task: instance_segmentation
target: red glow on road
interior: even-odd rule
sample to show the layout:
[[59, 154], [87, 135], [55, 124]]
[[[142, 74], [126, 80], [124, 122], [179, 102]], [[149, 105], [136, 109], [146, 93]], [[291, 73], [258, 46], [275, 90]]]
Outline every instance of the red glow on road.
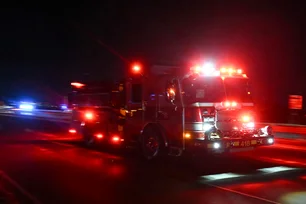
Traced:
[[304, 167], [306, 166], [305, 162], [290, 160], [281, 159], [277, 158], [261, 157], [259, 157], [259, 160], [263, 161], [272, 162], [280, 164], [283, 164], [281, 165], [285, 164], [290, 166], [291, 165], [295, 165]]
[[306, 175], [304, 175], [300, 177], [300, 179], [305, 180], [306, 180]]
[[263, 183], [254, 183], [242, 184], [241, 187], [247, 189], [257, 189], [261, 188], [267, 184], [265, 183], [261, 182]]

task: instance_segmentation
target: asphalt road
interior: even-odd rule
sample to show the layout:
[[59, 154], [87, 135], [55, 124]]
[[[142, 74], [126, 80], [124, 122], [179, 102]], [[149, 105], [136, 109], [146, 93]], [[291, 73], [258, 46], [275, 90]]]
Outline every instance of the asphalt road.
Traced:
[[229, 155], [187, 158], [175, 158], [171, 157], [152, 163], [145, 162], [138, 157], [136, 149], [125, 152], [116, 150], [90, 149], [83, 147], [78, 138], [67, 135], [67, 125], [59, 123], [9, 117], [0, 117], [0, 200], [11, 200], [7, 203], [57, 203], [189, 203], [224, 203], [228, 204], [269, 203], [306, 203], [306, 173], [304, 169], [306, 165], [306, 140], [297, 140], [277, 139], [274, 147], [263, 147], [250, 152], [233, 153]]

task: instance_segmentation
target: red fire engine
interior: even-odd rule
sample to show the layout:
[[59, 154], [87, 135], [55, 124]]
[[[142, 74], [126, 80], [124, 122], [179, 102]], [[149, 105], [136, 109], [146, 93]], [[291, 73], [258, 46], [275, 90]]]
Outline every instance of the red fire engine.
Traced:
[[116, 83], [92, 84], [72, 83], [73, 89], [72, 100], [74, 104], [72, 121], [70, 133], [81, 133], [87, 144], [98, 142], [103, 142], [114, 145], [127, 144], [133, 141], [139, 143], [142, 150], [142, 154], [149, 160], [165, 153], [179, 155], [186, 151], [202, 150], [213, 153], [226, 152], [238, 150], [245, 150], [264, 145], [271, 145], [275, 142], [271, 126], [258, 127], [255, 123], [254, 105], [247, 75], [240, 69], [235, 69], [231, 67], [222, 67], [218, 69], [211, 63], [207, 63], [202, 66], [193, 67], [186, 73], [177, 67], [165, 66], [154, 66], [146, 70], [139, 65], [133, 66], [131, 72], [127, 78]]

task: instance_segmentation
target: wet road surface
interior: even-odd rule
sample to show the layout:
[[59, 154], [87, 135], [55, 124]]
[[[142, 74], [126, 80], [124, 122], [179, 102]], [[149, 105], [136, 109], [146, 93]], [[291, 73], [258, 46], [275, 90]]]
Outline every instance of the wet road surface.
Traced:
[[138, 155], [136, 150], [120, 151], [95, 148], [91, 149], [84, 147], [78, 138], [67, 134], [67, 124], [8, 117], [0, 117], [0, 198], [21, 203], [189, 203], [236, 203], [305, 203], [306, 197], [306, 173], [304, 169], [306, 165], [306, 140], [299, 140], [277, 139], [275, 145], [271, 147], [262, 147], [249, 152], [239, 152], [226, 155], [186, 158], [177, 158], [171, 157], [150, 163], [142, 160]]

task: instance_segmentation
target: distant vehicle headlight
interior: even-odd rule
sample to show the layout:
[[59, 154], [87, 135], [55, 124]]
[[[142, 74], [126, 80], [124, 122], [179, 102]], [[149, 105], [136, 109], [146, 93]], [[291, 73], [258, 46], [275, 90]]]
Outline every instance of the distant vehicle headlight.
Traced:
[[26, 110], [30, 111], [34, 109], [34, 106], [32, 104], [28, 104], [24, 103], [25, 104], [20, 104], [19, 107], [19, 109]]
[[67, 105], [61, 105], [61, 109], [63, 110], [67, 110], [68, 109]]

